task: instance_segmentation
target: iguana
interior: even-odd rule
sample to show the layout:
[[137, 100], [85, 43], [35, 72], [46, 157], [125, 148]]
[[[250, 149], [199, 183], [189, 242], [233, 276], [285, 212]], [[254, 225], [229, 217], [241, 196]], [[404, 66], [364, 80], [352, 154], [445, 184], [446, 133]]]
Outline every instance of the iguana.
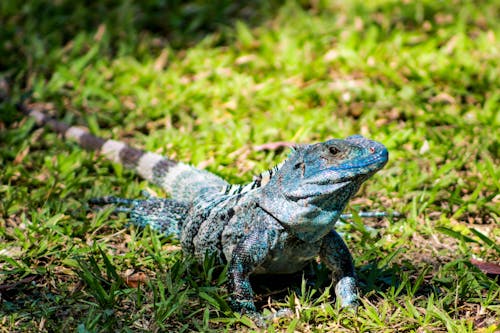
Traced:
[[45, 125], [68, 139], [76, 140], [84, 149], [99, 152], [111, 161], [135, 170], [140, 176], [171, 194], [172, 199], [151, 197], [144, 200], [107, 197], [94, 200], [97, 204], [116, 204], [119, 210], [127, 212], [132, 223], [141, 226], [149, 226], [162, 232], [179, 238], [183, 252], [202, 261], [207, 254], [214, 254], [228, 265], [228, 287], [231, 309], [249, 315], [259, 327], [265, 325], [264, 319], [255, 306], [249, 278], [251, 274], [280, 274], [300, 271], [309, 262], [319, 256], [321, 260], [331, 271], [336, 295], [340, 300], [342, 307], [356, 307], [358, 300], [354, 267], [351, 255], [346, 245], [334, 227], [348, 201], [358, 190], [362, 184], [388, 162], [388, 150], [381, 144], [358, 135], [312, 144], [296, 145], [286, 160], [273, 168], [258, 175], [247, 185], [232, 185], [214, 174], [157, 154], [133, 148], [120, 141], [102, 139], [91, 134], [81, 127], [70, 126], [49, 117], [38, 110], [21, 104], [23, 111], [35, 119], [38, 125]]

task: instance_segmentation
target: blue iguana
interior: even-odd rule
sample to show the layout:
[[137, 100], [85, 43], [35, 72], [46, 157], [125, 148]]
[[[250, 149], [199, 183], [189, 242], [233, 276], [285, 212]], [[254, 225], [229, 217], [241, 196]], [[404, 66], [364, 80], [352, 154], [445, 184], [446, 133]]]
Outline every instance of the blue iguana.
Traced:
[[97, 151], [113, 162], [121, 164], [136, 171], [140, 176], [170, 193], [172, 198], [150, 197], [144, 200], [107, 197], [92, 200], [98, 204], [116, 204], [119, 210], [127, 212], [132, 223], [141, 226], [149, 226], [162, 232], [179, 238], [183, 252], [202, 261], [207, 254], [213, 254], [228, 265], [228, 288], [232, 310], [249, 315], [259, 327], [265, 325], [264, 319], [255, 306], [249, 278], [251, 274], [280, 274], [300, 271], [309, 262], [317, 257], [330, 269], [336, 295], [343, 307], [356, 307], [358, 300], [354, 267], [351, 255], [346, 245], [334, 228], [350, 198], [357, 192], [362, 183], [383, 167], [388, 162], [388, 150], [381, 144], [358, 135], [340, 139], [332, 139], [321, 143], [298, 145], [294, 147], [286, 160], [273, 168], [254, 177], [253, 181], [245, 185], [232, 185], [214, 174], [154, 153], [133, 148], [120, 141], [102, 139], [91, 134], [81, 127], [70, 126], [49, 117], [42, 112], [23, 105], [23, 111], [33, 117], [39, 125], [44, 125], [61, 134], [66, 138], [76, 140], [80, 146], [88, 150]]

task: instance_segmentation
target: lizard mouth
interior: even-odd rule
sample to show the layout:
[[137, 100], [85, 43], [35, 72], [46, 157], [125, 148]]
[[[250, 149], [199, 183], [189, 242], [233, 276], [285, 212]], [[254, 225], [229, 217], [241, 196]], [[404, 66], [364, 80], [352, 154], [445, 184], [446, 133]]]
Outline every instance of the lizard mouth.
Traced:
[[388, 152], [386, 148], [381, 149], [377, 152], [375, 148], [371, 147], [370, 150], [372, 155], [369, 155], [360, 162], [352, 162], [344, 163], [340, 165], [333, 168], [329, 168], [328, 170], [335, 171], [366, 168], [372, 169], [368, 167], [374, 166], [377, 170], [381, 168], [387, 163], [388, 159]]
[[309, 204], [314, 203], [314, 202], [323, 198], [333, 196], [338, 190], [343, 188], [350, 184], [349, 180], [343, 182], [339, 182], [324, 184], [311, 183], [307, 183], [302, 185], [299, 190], [287, 193], [285, 196], [290, 199], [294, 201], [307, 200]]

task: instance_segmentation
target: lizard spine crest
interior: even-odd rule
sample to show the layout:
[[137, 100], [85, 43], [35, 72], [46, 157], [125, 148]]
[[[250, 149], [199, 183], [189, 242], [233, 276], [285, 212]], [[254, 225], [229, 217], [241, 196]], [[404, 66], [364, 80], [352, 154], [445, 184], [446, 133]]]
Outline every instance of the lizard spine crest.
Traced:
[[244, 184], [229, 184], [223, 189], [222, 194], [227, 195], [235, 195], [249, 192], [255, 189], [262, 187], [267, 184], [278, 171], [284, 164], [286, 162], [282, 162], [272, 168], [261, 173], [253, 177], [252, 183]]

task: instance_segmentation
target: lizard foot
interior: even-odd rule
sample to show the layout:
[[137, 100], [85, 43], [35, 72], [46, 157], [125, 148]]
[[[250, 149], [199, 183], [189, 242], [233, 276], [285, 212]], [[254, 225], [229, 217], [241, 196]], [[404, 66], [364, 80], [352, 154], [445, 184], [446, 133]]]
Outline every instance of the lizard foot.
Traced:
[[243, 314], [250, 318], [255, 325], [259, 328], [266, 328], [267, 326], [267, 322], [266, 317], [262, 316], [260, 313], [252, 311], [243, 312], [245, 313]]
[[356, 289], [356, 280], [352, 277], [344, 277], [338, 281], [335, 287], [335, 292], [337, 296], [340, 300], [341, 308], [351, 308], [356, 309], [359, 304], [358, 297]]

